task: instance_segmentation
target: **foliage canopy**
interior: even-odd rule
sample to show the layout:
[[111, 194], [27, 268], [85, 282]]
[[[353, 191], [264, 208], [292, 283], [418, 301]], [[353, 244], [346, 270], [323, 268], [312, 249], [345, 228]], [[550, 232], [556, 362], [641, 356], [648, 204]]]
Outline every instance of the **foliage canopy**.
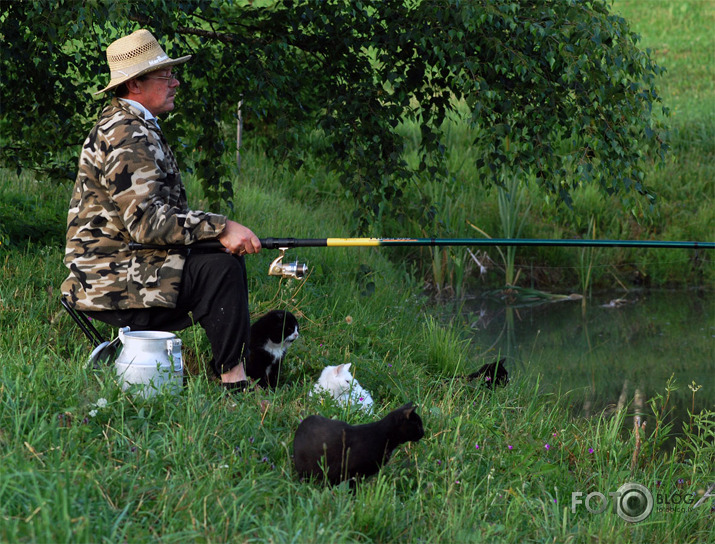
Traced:
[[[652, 161], [662, 160], [667, 150], [665, 131], [652, 107], [660, 101], [654, 82], [662, 70], [637, 44], [639, 38], [624, 19], [611, 13], [608, 0], [421, 0], [287, 0], [271, 2], [220, 0], [120, 0], [80, 2], [57, 0], [42, 0], [1, 4], [0, 25], [2, 85], [0, 89], [0, 139], [3, 164], [21, 168], [41, 168], [56, 176], [73, 177], [78, 149], [105, 101], [94, 100], [90, 95], [108, 81], [104, 50], [111, 41], [141, 27], [151, 29], [170, 56], [191, 53], [195, 58], [183, 67], [180, 111], [167, 126], [177, 154], [201, 150], [194, 167], [210, 197], [230, 201], [231, 189], [222, 155], [236, 143], [232, 139], [239, 100], [249, 137], [261, 139], [267, 152], [297, 168], [311, 154], [338, 173], [347, 195], [355, 201], [356, 225], [361, 230], [382, 212], [410, 212], [406, 188], [415, 173], [441, 177], [444, 157], [443, 126], [454, 115], [473, 126], [474, 143], [481, 151], [478, 164], [485, 183], [504, 184], [505, 174], [535, 180], [546, 192], [569, 204], [571, 191], [581, 183], [597, 183], [607, 194], [641, 194], [653, 201], [654, 195], [644, 183], [644, 168]], [[420, 129], [420, 162], [409, 167], [404, 156], [405, 140], [399, 126], [408, 119]]]

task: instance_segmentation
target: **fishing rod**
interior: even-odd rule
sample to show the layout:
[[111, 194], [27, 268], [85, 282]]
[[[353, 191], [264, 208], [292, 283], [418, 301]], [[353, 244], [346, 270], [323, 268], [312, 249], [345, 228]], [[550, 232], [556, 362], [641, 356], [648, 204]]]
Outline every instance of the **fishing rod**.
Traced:
[[[280, 249], [280, 254], [270, 265], [268, 274], [302, 279], [308, 271], [306, 264], [296, 262], [287, 264], [282, 262], [287, 249], [302, 247], [372, 247], [395, 246], [429, 246], [433, 247], [452, 246], [550, 246], [573, 247], [624, 247], [647, 248], [700, 249], [715, 249], [715, 242], [684, 241], [624, 240], [570, 239], [459, 238], [320, 238], [260, 238], [262, 249]], [[169, 245], [129, 243], [129, 248], [133, 250], [159, 249], [164, 250], [220, 251], [226, 249], [219, 241], [207, 241], [186, 245]]]
[[643, 241], [621, 240], [567, 239], [528, 239], [496, 238], [480, 238], [476, 239], [464, 238], [449, 239], [443, 238], [335, 238], [313, 239], [279, 238], [260, 239], [263, 248], [270, 249], [305, 247], [358, 247], [381, 246], [560, 246], [583, 247], [626, 247], [659, 248], [710, 249], [715, 249], [715, 242], [679, 241]]

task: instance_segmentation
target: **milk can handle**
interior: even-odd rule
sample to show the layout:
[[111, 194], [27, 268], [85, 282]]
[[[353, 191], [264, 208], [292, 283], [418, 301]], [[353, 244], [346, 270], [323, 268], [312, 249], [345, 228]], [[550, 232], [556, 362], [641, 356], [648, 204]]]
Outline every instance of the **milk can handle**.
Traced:
[[173, 368], [174, 372], [183, 372], [182, 350], [181, 352], [182, 343], [181, 339], [177, 338], [167, 340], [166, 346], [168, 355], [170, 356], [170, 360], [173, 360]]

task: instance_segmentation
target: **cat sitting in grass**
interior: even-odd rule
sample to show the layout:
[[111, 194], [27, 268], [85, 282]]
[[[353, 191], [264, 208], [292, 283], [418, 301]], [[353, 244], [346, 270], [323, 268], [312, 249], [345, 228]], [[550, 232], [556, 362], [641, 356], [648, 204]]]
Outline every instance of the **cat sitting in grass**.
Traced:
[[339, 404], [346, 405], [355, 405], [366, 411], [372, 411], [373, 407], [373, 400], [369, 392], [366, 390], [357, 382], [349, 371], [351, 363], [347, 363], [334, 366], [328, 366], [324, 368], [310, 395], [317, 394], [328, 394], [334, 398]]
[[274, 388], [278, 385], [281, 366], [288, 348], [299, 336], [299, 325], [295, 316], [290, 312], [282, 310], [273, 310], [264, 315], [251, 325], [249, 347], [250, 351], [246, 363], [246, 372], [249, 377], [257, 381], [257, 385], [264, 388]]
[[509, 378], [508, 373], [504, 365], [507, 359], [503, 358], [499, 360], [491, 363], [485, 364], [476, 371], [470, 374], [466, 377], [467, 381], [475, 381], [492, 390], [496, 386], [506, 386], [509, 382]]
[[329, 419], [319, 415], [312, 415], [301, 422], [296, 431], [293, 444], [295, 468], [299, 477], [324, 480], [334, 485], [349, 479], [351, 489], [360, 479], [377, 473], [390, 458], [394, 450], [403, 443], [419, 441], [424, 435], [422, 420], [415, 410], [416, 406], [410, 402], [386, 415], [383, 419], [371, 423], [354, 426], [339, 420]]

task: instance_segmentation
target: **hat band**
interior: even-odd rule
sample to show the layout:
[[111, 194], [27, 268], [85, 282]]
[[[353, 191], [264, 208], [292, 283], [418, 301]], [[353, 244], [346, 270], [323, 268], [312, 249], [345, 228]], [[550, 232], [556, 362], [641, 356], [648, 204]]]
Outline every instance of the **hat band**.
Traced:
[[153, 66], [170, 58], [165, 54], [162, 55], [158, 55], [155, 59], [147, 61], [150, 66]]

